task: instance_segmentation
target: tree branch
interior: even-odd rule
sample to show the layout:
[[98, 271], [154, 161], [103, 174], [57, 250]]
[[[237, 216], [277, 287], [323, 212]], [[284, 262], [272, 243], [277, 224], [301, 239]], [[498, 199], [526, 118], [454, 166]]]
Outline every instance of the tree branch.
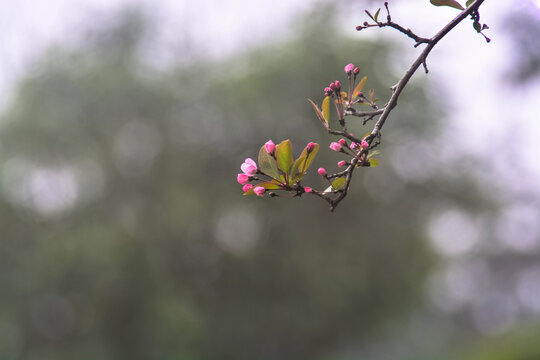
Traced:
[[[375, 124], [371, 134], [364, 139], [370, 144], [370, 150], [379, 144], [379, 142], [373, 144], [373, 141], [380, 138], [382, 129], [391, 112], [397, 104], [399, 97], [411, 78], [422, 64], [426, 73], [428, 72], [427, 63], [427, 57], [440, 40], [446, 36], [449, 32], [468, 16], [473, 16], [477, 14], [479, 6], [486, 0], [476, 0], [467, 8], [446, 25], [436, 34], [432, 38], [428, 39], [420, 38], [410, 31], [392, 22], [386, 2], [385, 5], [387, 9], [388, 15], [386, 23], [377, 23], [379, 27], [390, 26], [402, 32], [406, 35], [412, 38], [417, 42], [416, 46], [425, 42], [426, 46], [401, 79], [392, 88], [392, 95], [384, 108], [371, 112], [355, 112], [348, 110], [347, 115], [363, 117], [368, 117], [368, 120], [380, 113], [380, 116]], [[346, 183], [343, 189], [334, 200], [325, 199], [331, 204], [330, 210], [334, 211], [337, 206], [345, 197], [349, 187], [353, 172], [364, 150], [362, 150], [353, 158], [349, 167], [345, 170], [346, 176]], [[329, 129], [330, 133], [337, 134], [350, 138], [352, 137], [344, 131], [340, 132]], [[364, 23], [365, 27], [369, 27], [369, 24]]]

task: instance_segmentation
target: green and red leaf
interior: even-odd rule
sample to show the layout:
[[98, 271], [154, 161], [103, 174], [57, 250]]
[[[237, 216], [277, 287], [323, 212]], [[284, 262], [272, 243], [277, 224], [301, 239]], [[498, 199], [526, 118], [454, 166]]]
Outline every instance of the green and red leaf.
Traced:
[[282, 189], [282, 186], [277, 183], [273, 181], [267, 181], [269, 182], [264, 182], [257, 184], [256, 184], [249, 190], [242, 195], [253, 195], [254, 193], [254, 188], [258, 186], [265, 188], [267, 190], [275, 190]]
[[292, 146], [289, 139], [287, 139], [276, 146], [275, 154], [277, 162], [278, 167], [288, 178], [293, 162]]
[[314, 144], [312, 151], [308, 153], [306, 146], [303, 151], [299, 157], [294, 163], [291, 170], [291, 174], [290, 185], [294, 184], [294, 182], [300, 181], [306, 173], [317, 153], [319, 148], [319, 144]]
[[322, 104], [322, 113], [325, 120], [328, 125], [330, 118], [330, 97], [328, 96], [326, 96], [323, 101]]
[[365, 85], [367, 78], [365, 75], [359, 82], [357, 86], [355, 88], [353, 92], [353, 99], [355, 99], [357, 98], [357, 94], [362, 91], [362, 90]]
[[328, 120], [326, 120], [322, 112], [316, 104], [310, 99], [308, 99], [312, 106], [315, 111], [318, 118], [326, 129], [329, 129]]
[[464, 10], [463, 6], [456, 1], [454, 0], [430, 0], [430, 3], [435, 6], [447, 6], [460, 10]]
[[277, 162], [272, 155], [268, 154], [264, 145], [260, 149], [258, 157], [258, 163], [260, 171], [261, 171], [267, 175], [277, 179], [279, 179], [280, 174], [278, 168]]
[[332, 188], [336, 191], [341, 189], [345, 186], [346, 182], [346, 178], [342, 177], [340, 177], [332, 181]]

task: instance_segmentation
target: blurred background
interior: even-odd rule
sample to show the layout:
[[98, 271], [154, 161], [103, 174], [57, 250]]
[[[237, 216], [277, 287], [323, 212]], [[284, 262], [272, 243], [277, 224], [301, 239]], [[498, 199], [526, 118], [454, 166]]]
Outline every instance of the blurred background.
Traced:
[[[492, 42], [488, 45], [467, 20], [445, 38], [428, 58], [429, 74], [417, 72], [384, 128], [379, 167], [358, 171], [348, 198], [332, 213], [320, 198], [270, 199], [243, 196], [235, 178], [245, 157], [254, 157], [264, 141], [291, 138], [297, 153], [311, 140], [323, 146], [313, 166], [334, 170], [339, 154], [324, 150], [333, 139], [323, 132], [306, 98], [322, 101], [324, 87], [334, 79], [345, 80], [343, 66], [352, 61], [368, 79], [367, 83], [385, 103], [394, 84], [418, 54], [411, 40], [390, 29], [353, 30], [366, 19], [363, 9], [376, 10], [383, 2], [354, 0], [270, 1], [197, 1], [62, 0], [34, 2], [0, 0], [0, 183], [0, 359], [73, 360], [146, 359], [219, 360], [223, 359], [540, 360], [540, 152], [538, 115], [540, 108], [540, 2], [528, 0], [503, 2], [487, 0], [480, 10]], [[457, 14], [456, 9], [432, 7], [427, 0], [390, 0], [393, 20], [428, 38]], [[350, 129], [361, 134], [370, 130], [352, 119]], [[317, 190], [325, 185], [318, 176], [308, 175]]]

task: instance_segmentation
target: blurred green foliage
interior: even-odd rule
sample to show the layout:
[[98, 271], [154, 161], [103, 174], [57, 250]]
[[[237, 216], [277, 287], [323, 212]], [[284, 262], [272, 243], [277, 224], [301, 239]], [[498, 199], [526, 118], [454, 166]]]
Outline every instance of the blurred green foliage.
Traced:
[[[344, 78], [343, 65], [353, 61], [368, 78], [365, 89], [374, 88], [383, 102], [389, 94], [391, 46], [344, 37], [337, 31], [330, 7], [308, 14], [287, 42], [262, 45], [226, 59], [174, 64], [160, 71], [147, 66], [145, 60], [153, 56], [145, 47], [153, 25], [142, 13], [125, 11], [112, 26], [90, 32], [77, 48], [52, 49], [20, 84], [15, 102], [1, 118], [0, 151], [3, 197], [0, 203], [0, 359], [195, 359], [328, 359], [358, 342], [376, 338], [383, 328], [422, 303], [422, 286], [434, 259], [427, 245], [418, 209], [424, 200], [457, 195], [473, 204], [468, 194], [476, 189], [465, 184], [437, 193], [446, 181], [437, 175], [412, 184], [400, 179], [387, 156], [404, 145], [438, 131], [436, 105], [419, 86], [411, 85], [395, 111], [396, 121], [387, 126], [379, 167], [357, 172], [350, 196], [334, 215], [328, 212], [326, 203], [312, 197], [297, 199], [266, 199], [241, 197], [241, 188], [234, 180], [245, 157], [256, 157], [259, 147], [271, 137], [276, 143], [289, 137], [297, 150], [310, 141], [318, 142], [324, 150], [330, 143], [306, 98], [322, 100], [324, 87], [332, 80]], [[338, 154], [321, 150], [311, 169], [340, 161]], [[319, 189], [326, 185], [314, 171], [307, 175]], [[350, 129], [361, 134], [369, 130], [359, 124]]]

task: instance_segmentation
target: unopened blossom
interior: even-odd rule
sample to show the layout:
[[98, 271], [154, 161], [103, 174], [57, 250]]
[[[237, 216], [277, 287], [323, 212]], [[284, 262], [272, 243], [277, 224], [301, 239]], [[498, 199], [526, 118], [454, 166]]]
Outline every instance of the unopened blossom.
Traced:
[[336, 142], [332, 142], [329, 147], [331, 150], [338, 151], [338, 152], [341, 151], [342, 146], [341, 144]]
[[355, 67], [353, 71], [354, 75], [358, 75], [358, 74], [360, 71], [359, 67]]
[[339, 81], [337, 79], [334, 83], [334, 85], [338, 91], [341, 89], [341, 85]]
[[363, 140], [361, 143], [361, 146], [363, 150], [364, 150], [368, 149], [370, 145], [369, 144], [367, 141]]
[[354, 68], [354, 64], [351, 63], [349, 64], [344, 67], [344, 71], [349, 75], [350, 75]]
[[345, 146], [346, 146], [347, 143], [345, 139], [343, 138], [342, 138], [338, 141], [340, 145]]
[[249, 176], [246, 174], [238, 174], [237, 177], [237, 182], [242, 185], [246, 184], [249, 180]]
[[268, 154], [273, 154], [275, 150], [276, 147], [273, 141], [271, 140], [270, 140], [265, 143], [265, 148]]
[[352, 148], [353, 150], [358, 148], [358, 144], [356, 142], [352, 142], [350, 146], [351, 150]]
[[245, 184], [242, 189], [243, 189], [243, 191], [244, 193], [248, 191], [253, 188], [253, 185], [248, 183], [249, 184]]
[[347, 163], [347, 162], [343, 160], [341, 161], [340, 161], [337, 163], [338, 167], [342, 167], [346, 165]]
[[318, 169], [318, 173], [322, 176], [324, 177], [328, 174], [327, 173], [325, 169], [321, 167], [321, 168]]
[[245, 174], [249, 176], [253, 176], [257, 171], [257, 166], [255, 162], [251, 158], [247, 158], [243, 164], [241, 165], [241, 169], [244, 173]]
[[307, 193], [310, 193], [314, 190], [310, 187], [306, 187], [308, 186], [304, 187], [304, 191]]
[[263, 196], [265, 192], [265, 188], [261, 186], [257, 186], [253, 188], [254, 193], [258, 196]]
[[306, 147], [306, 151], [309, 153], [312, 152], [315, 147], [316, 144], [312, 142], [311, 142], [309, 143], [308, 143]]

